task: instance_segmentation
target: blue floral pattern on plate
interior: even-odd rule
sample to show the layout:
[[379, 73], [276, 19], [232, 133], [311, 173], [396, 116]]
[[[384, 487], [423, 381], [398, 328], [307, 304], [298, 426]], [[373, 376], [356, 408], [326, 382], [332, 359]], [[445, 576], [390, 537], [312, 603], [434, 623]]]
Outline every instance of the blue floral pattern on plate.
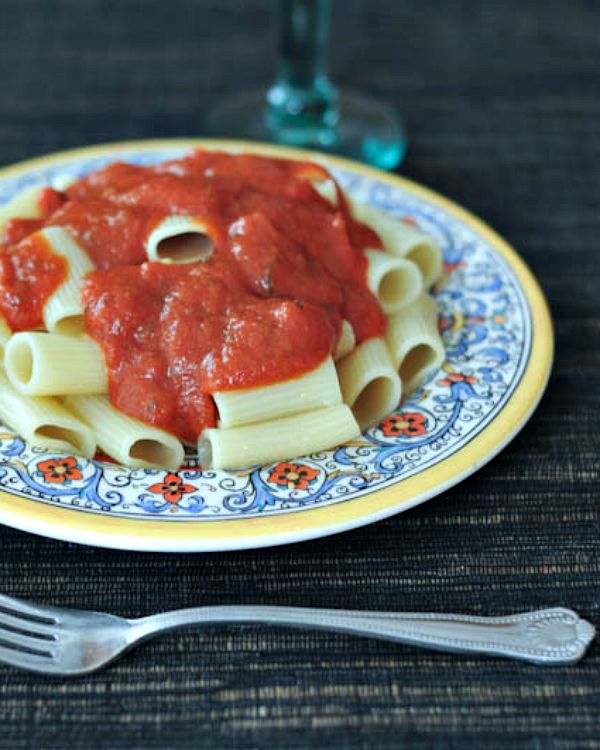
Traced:
[[[507, 262], [473, 229], [437, 205], [412, 192], [345, 169], [331, 169], [345, 189], [353, 195], [418, 226], [437, 238], [444, 252], [445, 272], [434, 290], [447, 357], [444, 367], [388, 417], [357, 440], [332, 450], [266, 466], [233, 472], [202, 471], [193, 452], [186, 455], [186, 464], [177, 472], [131, 469], [107, 462], [53, 453], [28, 445], [10, 430], [0, 427], [0, 488], [18, 496], [88, 512], [133, 518], [163, 518], [179, 522], [273, 515], [339, 503], [391, 485], [444, 460], [479, 434], [498, 414], [517, 387], [529, 357], [532, 332], [532, 317], [519, 283]], [[37, 183], [49, 184], [58, 177], [78, 177], [108, 164], [114, 157], [73, 158], [0, 180], [0, 205], [22, 189]], [[151, 164], [181, 155], [186, 149], [167, 149], [119, 154], [119, 159], [141, 164]]]

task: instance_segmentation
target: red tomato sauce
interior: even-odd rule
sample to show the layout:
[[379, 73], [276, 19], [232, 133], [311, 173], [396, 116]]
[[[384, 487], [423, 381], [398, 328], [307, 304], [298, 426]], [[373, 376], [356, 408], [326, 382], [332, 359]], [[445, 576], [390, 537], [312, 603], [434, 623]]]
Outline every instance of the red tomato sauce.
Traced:
[[42, 313], [46, 301], [64, 280], [68, 274], [67, 262], [63, 257], [53, 252], [44, 237], [38, 234], [30, 234], [13, 245], [0, 252], [0, 312], [13, 331], [26, 330], [41, 327], [43, 323]]
[[[172, 433], [193, 444], [205, 427], [215, 426], [217, 414], [211, 394], [216, 391], [261, 386], [296, 377], [318, 366], [335, 349], [343, 318], [352, 324], [358, 342], [385, 333], [386, 317], [366, 285], [365, 247], [382, 247], [377, 234], [352, 219], [340, 190], [334, 207], [311, 186], [310, 179], [329, 179], [327, 171], [315, 164], [254, 156], [197, 151], [184, 158], [147, 168], [118, 162], [83, 178], [62, 194], [44, 196], [44, 225], [63, 225], [92, 258], [98, 269], [87, 276], [82, 289], [87, 332], [102, 346], [109, 372], [110, 398], [116, 407], [138, 419]], [[207, 224], [214, 251], [207, 260], [182, 265], [146, 262], [145, 239], [163, 218], [175, 214], [197, 217]], [[4, 233], [0, 306], [3, 312], [9, 308], [3, 270], [23, 254], [25, 225], [16, 223]], [[21, 295], [15, 304], [15, 317], [6, 316], [11, 327], [21, 328], [36, 316], [22, 313], [30, 304]], [[37, 271], [31, 279], [44, 288]]]

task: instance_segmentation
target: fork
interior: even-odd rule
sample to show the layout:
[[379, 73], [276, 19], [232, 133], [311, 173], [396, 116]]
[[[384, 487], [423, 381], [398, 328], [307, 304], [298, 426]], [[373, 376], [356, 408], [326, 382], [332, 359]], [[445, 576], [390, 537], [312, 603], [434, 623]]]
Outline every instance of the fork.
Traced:
[[544, 665], [570, 664], [580, 660], [595, 635], [594, 627], [571, 610], [562, 608], [545, 609], [501, 617], [484, 617], [450, 614], [356, 611], [268, 606], [204, 606], [161, 613], [137, 619], [128, 619], [104, 613], [38, 605], [0, 594], [0, 662], [36, 672], [59, 675], [80, 675], [92, 672], [108, 664], [136, 644], [157, 634], [187, 625], [202, 624], [257, 623], [343, 632], [450, 652], [486, 654], [514, 658]]

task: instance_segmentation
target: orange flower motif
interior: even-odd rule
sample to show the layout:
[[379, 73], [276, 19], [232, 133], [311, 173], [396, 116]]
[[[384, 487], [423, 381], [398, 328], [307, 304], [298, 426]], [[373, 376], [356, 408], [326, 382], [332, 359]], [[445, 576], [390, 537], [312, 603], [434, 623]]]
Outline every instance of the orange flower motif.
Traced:
[[443, 266], [444, 272], [448, 275], [452, 273], [455, 269], [462, 268], [466, 265], [463, 260], [459, 260], [455, 262], [444, 262]]
[[183, 483], [182, 479], [175, 473], [170, 472], [165, 475], [163, 482], [152, 485], [148, 489], [151, 493], [161, 494], [167, 502], [175, 504], [181, 500], [182, 496], [196, 491], [198, 488], [195, 486]]
[[82, 475], [76, 459], [72, 457], [56, 458], [43, 461], [37, 464], [37, 470], [42, 474], [45, 481], [53, 483], [61, 484], [75, 480], [81, 479]]
[[422, 414], [415, 412], [404, 412], [392, 415], [381, 422], [380, 428], [385, 435], [391, 437], [395, 437], [402, 435], [409, 437], [413, 437], [425, 434], [427, 431], [426, 426], [427, 418]]
[[307, 489], [309, 483], [317, 477], [319, 472], [305, 465], [285, 462], [281, 462], [274, 467], [269, 476], [268, 481], [278, 485], [285, 486], [291, 490], [297, 489], [302, 490]]
[[453, 384], [464, 382], [464, 383], [473, 384], [477, 382], [477, 379], [474, 377], [465, 375], [460, 373], [452, 372], [447, 375], [444, 379], [437, 381], [439, 385], [450, 386], [455, 385]]

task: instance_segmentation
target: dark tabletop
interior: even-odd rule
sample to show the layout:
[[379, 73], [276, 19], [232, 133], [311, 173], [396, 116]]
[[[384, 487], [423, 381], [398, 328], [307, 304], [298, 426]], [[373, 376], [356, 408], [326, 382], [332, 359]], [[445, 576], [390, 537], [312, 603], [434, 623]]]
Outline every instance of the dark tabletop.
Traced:
[[[533, 269], [547, 295], [556, 325], [556, 360], [548, 390], [530, 423], [494, 461], [445, 495], [397, 517], [342, 535], [283, 548], [209, 555], [157, 555], [86, 548], [0, 528], [0, 591], [48, 603], [105, 610], [131, 616], [198, 603], [252, 603], [495, 614], [551, 605], [566, 605], [600, 625], [599, 495], [600, 243], [600, 104], [598, 6], [595, 1], [411, 2], [338, 1], [331, 66], [336, 82], [386, 98], [404, 111], [412, 142], [401, 172], [463, 203], [513, 243]], [[347, 636], [261, 627], [217, 627], [176, 633], [146, 644], [103, 673], [80, 680], [46, 679], [0, 666], [0, 748], [23, 748], [522, 748], [600, 748], [600, 649], [597, 644], [577, 666], [550, 669], [494, 659], [451, 656]], [[2, 0], [0, 20], [0, 164], [64, 148], [108, 140], [202, 134], [206, 113], [220, 95], [269, 81], [272, 74], [271, 2], [220, 0]]]

